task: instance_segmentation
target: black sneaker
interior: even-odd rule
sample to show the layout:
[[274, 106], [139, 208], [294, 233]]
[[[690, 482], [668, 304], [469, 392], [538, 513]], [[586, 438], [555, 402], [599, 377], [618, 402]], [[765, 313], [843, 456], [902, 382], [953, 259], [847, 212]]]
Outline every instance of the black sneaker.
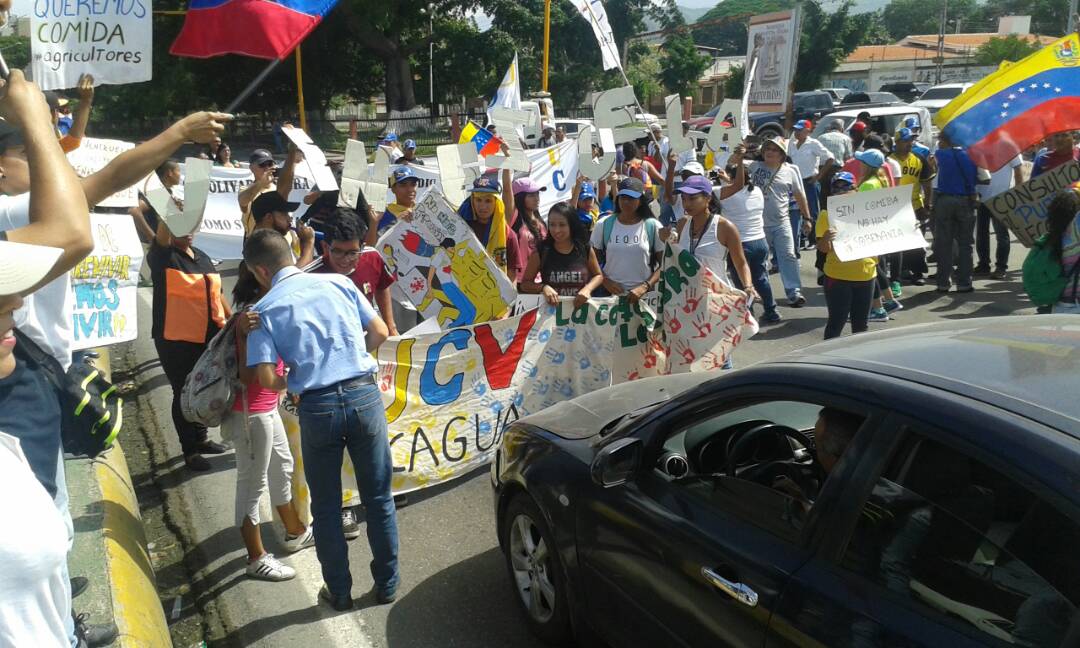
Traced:
[[975, 275], [980, 276], [991, 275], [991, 268], [988, 266], [978, 266], [973, 269], [972, 274]]
[[396, 600], [396, 586], [394, 589], [384, 590], [376, 588], [375, 595], [376, 602], [381, 605], [392, 603]]
[[212, 467], [208, 460], [200, 454], [197, 453], [189, 455], [185, 455], [184, 462], [188, 469], [198, 472], [203, 472], [211, 470]]
[[212, 455], [222, 454], [228, 452], [230, 448], [228, 446], [209, 440], [207, 440], [196, 446], [196, 450], [199, 454]]
[[353, 598], [349, 595], [335, 596], [329, 590], [327, 586], [323, 583], [318, 595], [320, 599], [328, 604], [336, 611], [347, 611], [353, 609], [354, 605]]
[[118, 637], [118, 629], [114, 622], [107, 625], [90, 625], [86, 623], [89, 615], [83, 614], [79, 614], [74, 617], [76, 637], [89, 648], [93, 648], [111, 645]]
[[84, 593], [88, 585], [88, 578], [83, 576], [75, 576], [70, 579], [71, 593], [72, 600], [73, 599]]

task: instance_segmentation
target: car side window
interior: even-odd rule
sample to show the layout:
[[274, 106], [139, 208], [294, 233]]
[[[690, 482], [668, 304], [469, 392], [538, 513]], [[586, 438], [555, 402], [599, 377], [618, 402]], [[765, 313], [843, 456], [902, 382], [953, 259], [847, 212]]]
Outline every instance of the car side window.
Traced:
[[876, 483], [863, 509], [842, 560], [842, 566], [917, 604], [943, 624], [957, 625], [986, 642], [1030, 646], [1059, 646], [1076, 617], [1080, 598], [1080, 524], [1008, 477], [961, 452], [910, 430], [884, 475]]
[[[827, 476], [815, 456], [815, 445], [819, 445], [821, 403], [784, 400], [759, 402], [711, 416], [680, 429], [666, 439], [657, 469], [678, 489], [709, 505], [792, 542], [800, 537], [805, 519]], [[862, 423], [862, 418], [837, 415], [834, 427], [848, 425], [842, 436], [849, 441]], [[817, 448], [816, 452], [832, 452], [838, 457], [846, 445], [842, 440], [830, 444], [828, 449]], [[672, 463], [682, 466], [682, 474], [673, 474]], [[682, 459], [671, 463], [672, 456]]]

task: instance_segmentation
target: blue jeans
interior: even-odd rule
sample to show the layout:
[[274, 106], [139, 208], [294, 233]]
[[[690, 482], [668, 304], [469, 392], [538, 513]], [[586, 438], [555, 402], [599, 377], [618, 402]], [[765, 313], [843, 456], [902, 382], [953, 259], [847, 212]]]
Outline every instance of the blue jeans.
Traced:
[[788, 221], [789, 219], [793, 239], [795, 258], [801, 259], [800, 249], [801, 245], [801, 221], [802, 217], [796, 203], [793, 201], [789, 203]]
[[799, 264], [796, 256], [791, 227], [786, 223], [779, 223], [771, 224], [766, 222], [764, 226], [767, 244], [775, 253], [786, 295], [789, 300], [793, 300], [801, 291], [801, 280], [799, 272]]
[[[815, 228], [820, 209], [819, 204], [819, 190], [818, 183], [814, 180], [807, 181], [805, 178], [803, 184], [807, 205], [811, 213], [806, 216], [813, 222], [808, 237], [808, 242], [812, 244], [816, 243]], [[796, 238], [800, 232], [796, 229]]]
[[[769, 281], [768, 268], [769, 246], [765, 238], [749, 241], [744, 241], [742, 245], [745, 257], [750, 270], [752, 283], [760, 298], [765, 313], [774, 313], [777, 307]], [[736, 287], [743, 289], [743, 283], [732, 266], [729, 273]]]
[[352, 579], [348, 562], [348, 550], [341, 522], [341, 471], [344, 451], [348, 451], [355, 468], [357, 482], [364, 505], [367, 534], [373, 557], [370, 567], [376, 589], [386, 592], [395, 590], [399, 581], [396, 512], [391, 490], [392, 464], [384, 409], [378, 388], [373, 384], [339, 383], [334, 391], [302, 396], [298, 410], [305, 475], [310, 491], [316, 551], [326, 585], [334, 596], [351, 595]]

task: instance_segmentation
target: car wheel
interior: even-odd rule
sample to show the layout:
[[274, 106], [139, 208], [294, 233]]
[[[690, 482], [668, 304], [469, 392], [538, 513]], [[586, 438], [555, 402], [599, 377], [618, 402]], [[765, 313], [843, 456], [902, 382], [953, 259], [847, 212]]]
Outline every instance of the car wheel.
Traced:
[[501, 531], [505, 540], [505, 559], [511, 582], [517, 594], [516, 598], [526, 616], [532, 632], [547, 642], [558, 645], [569, 643], [573, 639], [562, 567], [552, 536], [537, 506], [527, 495], [519, 494], [508, 505], [503, 518]]

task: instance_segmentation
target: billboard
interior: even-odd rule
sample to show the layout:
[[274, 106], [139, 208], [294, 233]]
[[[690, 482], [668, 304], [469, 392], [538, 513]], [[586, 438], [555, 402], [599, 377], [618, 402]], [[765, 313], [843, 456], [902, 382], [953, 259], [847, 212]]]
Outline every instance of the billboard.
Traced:
[[799, 8], [791, 10], [755, 16], [750, 19], [748, 35], [746, 70], [752, 70], [754, 60], [757, 59], [757, 67], [750, 82], [749, 95], [749, 108], [750, 112], [784, 111], [790, 101], [799, 48]]

